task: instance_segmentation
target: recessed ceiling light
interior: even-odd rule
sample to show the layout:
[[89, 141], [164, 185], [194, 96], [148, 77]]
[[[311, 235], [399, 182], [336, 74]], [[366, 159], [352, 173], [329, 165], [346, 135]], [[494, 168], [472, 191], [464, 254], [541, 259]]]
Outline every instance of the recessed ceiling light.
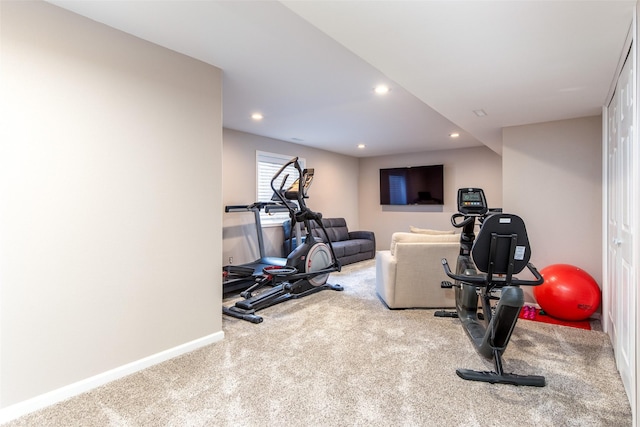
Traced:
[[386, 94], [389, 92], [390, 92], [390, 88], [388, 86], [384, 85], [377, 85], [374, 90], [376, 94], [381, 94], [379, 95]]
[[461, 135], [459, 133], [455, 132], [454, 133], [450, 133], [449, 136], [452, 138], [457, 138]]
[[359, 149], [363, 149], [367, 146], [365, 144], [361, 143], [357, 145], [357, 148]]
[[483, 109], [476, 109], [478, 110], [473, 110], [474, 114], [479, 117], [483, 117], [488, 115], [487, 114]]
[[260, 113], [255, 113], [251, 115], [251, 118], [254, 120], [258, 120], [258, 121], [263, 119], [263, 115]]

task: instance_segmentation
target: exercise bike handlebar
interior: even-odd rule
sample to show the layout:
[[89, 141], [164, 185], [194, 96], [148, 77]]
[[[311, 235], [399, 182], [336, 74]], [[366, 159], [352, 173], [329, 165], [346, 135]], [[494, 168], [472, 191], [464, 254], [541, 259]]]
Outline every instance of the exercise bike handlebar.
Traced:
[[[466, 225], [474, 221], [477, 216], [480, 216], [478, 215], [467, 215], [459, 213], [456, 213], [451, 216], [451, 224], [456, 228], [462, 228]], [[464, 218], [462, 221], [458, 222], [459, 217], [460, 218]]]
[[[481, 224], [486, 217], [487, 217], [498, 210], [491, 210], [487, 212], [480, 214], [481, 213], [473, 214], [469, 213], [465, 214], [460, 213], [456, 213], [451, 216], [451, 224], [456, 228], [462, 228], [471, 223], [477, 218]], [[464, 219], [458, 222], [459, 218], [464, 218]]]
[[[486, 274], [466, 275], [462, 275], [454, 274], [451, 270], [446, 259], [443, 258], [441, 261], [446, 274], [451, 278], [458, 281], [472, 284], [478, 286], [488, 286], [489, 282]], [[527, 263], [527, 267], [534, 276], [536, 280], [525, 280], [513, 278], [510, 282], [510, 284], [518, 286], [537, 286], [542, 284], [545, 281], [536, 268], [532, 263]]]

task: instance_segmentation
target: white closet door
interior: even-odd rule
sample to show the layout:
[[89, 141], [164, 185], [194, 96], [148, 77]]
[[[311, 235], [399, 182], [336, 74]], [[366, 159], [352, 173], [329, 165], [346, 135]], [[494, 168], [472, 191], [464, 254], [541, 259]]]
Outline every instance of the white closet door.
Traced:
[[607, 285], [605, 289], [605, 305], [603, 309], [605, 326], [612, 340], [618, 368], [626, 390], [633, 407], [636, 400], [636, 329], [637, 303], [636, 266], [633, 259], [634, 238], [638, 238], [638, 213], [635, 208], [637, 185], [634, 181], [634, 165], [636, 157], [635, 137], [634, 132], [636, 124], [635, 115], [635, 63], [634, 46], [632, 46], [618, 79], [614, 95], [607, 110], [607, 175], [607, 212], [606, 240], [607, 250]]

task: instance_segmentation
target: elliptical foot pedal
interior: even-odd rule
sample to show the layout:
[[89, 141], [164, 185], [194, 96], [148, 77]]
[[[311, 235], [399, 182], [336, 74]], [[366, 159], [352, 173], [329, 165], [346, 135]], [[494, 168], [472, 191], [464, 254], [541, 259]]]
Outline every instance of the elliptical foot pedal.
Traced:
[[223, 314], [239, 319], [247, 321], [256, 324], [261, 323], [264, 319], [260, 316], [255, 314], [255, 310], [243, 310], [236, 307], [223, 307]]
[[298, 271], [295, 267], [285, 266], [275, 266], [271, 265], [273, 266], [268, 266], [263, 268], [263, 273], [267, 275], [275, 276], [280, 277], [286, 277], [298, 273]]
[[458, 318], [458, 316], [457, 312], [456, 312], [440, 310], [435, 312], [434, 311], [434, 316], [437, 317], [441, 317]]
[[252, 276], [254, 272], [254, 268], [245, 267], [243, 266], [228, 265], [223, 267], [223, 274], [227, 279], [240, 278], [246, 278]]

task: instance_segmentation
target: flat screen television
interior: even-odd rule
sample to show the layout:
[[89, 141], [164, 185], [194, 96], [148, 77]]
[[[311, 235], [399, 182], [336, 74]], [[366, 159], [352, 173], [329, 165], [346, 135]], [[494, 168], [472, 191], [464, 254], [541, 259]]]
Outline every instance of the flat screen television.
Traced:
[[380, 205], [444, 205], [443, 165], [424, 166], [380, 169]]

